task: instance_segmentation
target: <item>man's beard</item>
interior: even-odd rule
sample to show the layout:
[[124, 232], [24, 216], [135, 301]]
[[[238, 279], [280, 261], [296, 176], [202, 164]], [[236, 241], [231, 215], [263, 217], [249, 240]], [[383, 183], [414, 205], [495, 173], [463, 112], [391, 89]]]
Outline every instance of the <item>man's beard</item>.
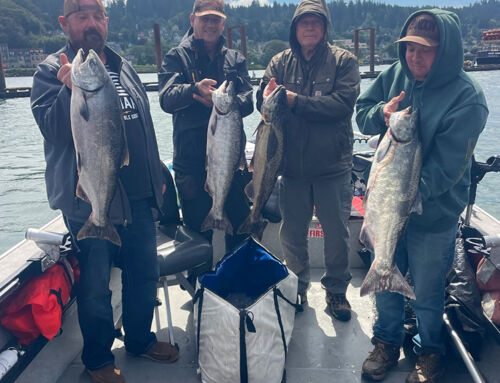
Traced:
[[82, 40], [72, 41], [72, 44], [75, 50], [82, 48], [87, 55], [90, 49], [94, 50], [98, 54], [102, 53], [104, 49], [105, 43], [105, 38], [95, 29], [91, 29], [84, 31]]

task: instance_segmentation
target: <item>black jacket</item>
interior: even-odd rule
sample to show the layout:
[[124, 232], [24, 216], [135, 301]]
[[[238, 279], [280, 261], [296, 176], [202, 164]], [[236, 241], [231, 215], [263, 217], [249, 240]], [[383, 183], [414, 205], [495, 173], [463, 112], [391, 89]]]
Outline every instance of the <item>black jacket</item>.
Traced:
[[[61, 83], [57, 78], [57, 73], [61, 65], [59, 57], [61, 53], [65, 53], [71, 63], [76, 53], [68, 43], [64, 48], [54, 54], [48, 56], [38, 67], [34, 76], [31, 97], [31, 108], [36, 121], [44, 138], [44, 148], [46, 163], [46, 169], [45, 176], [48, 199], [51, 209], [60, 209], [65, 216], [74, 221], [83, 222], [87, 219], [91, 211], [90, 205], [75, 196], [75, 192], [78, 179], [74, 145], [71, 131], [70, 110], [71, 90]], [[134, 100], [137, 106], [145, 133], [150, 173], [156, 207], [160, 209], [163, 205], [162, 188], [163, 179], [158, 149], [147, 94], [138, 76], [129, 63], [106, 46], [105, 51], [108, 58], [120, 62], [119, 68], [120, 82]], [[111, 203], [109, 215], [114, 224], [125, 224], [131, 221], [130, 206], [125, 192], [120, 182]]]
[[216, 73], [216, 79], [206, 73], [209, 61], [208, 56], [205, 51], [203, 40], [194, 39], [192, 27], [177, 46], [171, 49], [164, 57], [162, 68], [159, 74], [160, 103], [162, 108], [165, 112], [173, 114], [173, 142], [174, 146], [173, 163], [174, 171], [186, 174], [203, 174], [205, 168], [206, 146], [206, 135], [211, 109], [193, 99], [193, 95], [195, 84], [205, 78], [212, 78], [217, 81], [217, 87], [223, 82], [226, 76], [237, 76], [237, 93], [238, 101], [243, 118], [253, 112], [252, 87], [250, 83], [245, 57], [237, 51], [223, 47], [224, 40], [221, 36], [219, 43], [219, 50], [215, 57]]

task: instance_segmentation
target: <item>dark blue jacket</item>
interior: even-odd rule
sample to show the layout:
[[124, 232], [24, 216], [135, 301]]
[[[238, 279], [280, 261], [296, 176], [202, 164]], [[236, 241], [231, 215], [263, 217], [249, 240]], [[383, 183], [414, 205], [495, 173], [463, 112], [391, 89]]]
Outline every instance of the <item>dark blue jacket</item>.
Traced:
[[[49, 204], [52, 209], [60, 209], [65, 216], [71, 220], [83, 222], [90, 216], [91, 208], [89, 204], [76, 197], [75, 192], [78, 179], [74, 145], [71, 131], [70, 110], [71, 90], [61, 83], [57, 78], [57, 74], [60, 67], [60, 54], [65, 53], [71, 63], [76, 54], [69, 43], [64, 48], [57, 52], [48, 56], [38, 67], [34, 76], [31, 97], [31, 106], [34, 117], [44, 138], [44, 151], [47, 165], [45, 175], [47, 194]], [[147, 94], [138, 76], [130, 64], [106, 46], [105, 51], [107, 57], [120, 63], [119, 68], [120, 82], [134, 100], [138, 108], [145, 134], [150, 174], [156, 207], [160, 209], [163, 204], [162, 189], [163, 179], [158, 149]], [[120, 182], [111, 203], [109, 215], [114, 224], [126, 224], [131, 221], [131, 214], [129, 202], [125, 191]]]

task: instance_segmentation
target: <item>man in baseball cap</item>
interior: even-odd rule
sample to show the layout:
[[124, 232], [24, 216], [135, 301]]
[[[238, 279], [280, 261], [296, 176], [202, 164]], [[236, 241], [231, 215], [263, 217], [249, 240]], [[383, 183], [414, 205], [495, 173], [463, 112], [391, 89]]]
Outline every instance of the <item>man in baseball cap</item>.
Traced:
[[105, 8], [103, 4], [102, 0], [95, 0], [95, 4], [80, 4], [79, 0], [64, 0], [64, 8], [63, 12], [65, 18], [72, 14], [76, 12], [87, 10], [95, 10], [100, 11], [104, 14], [106, 14]]
[[215, 15], [220, 17], [226, 20], [224, 0], [195, 0], [193, 7], [193, 14], [198, 17], [209, 15]]
[[409, 24], [407, 29], [406, 36], [396, 41], [396, 43], [405, 42], [414, 42], [426, 46], [431, 47], [435, 47], [439, 46], [440, 42], [440, 35], [439, 28], [433, 16], [427, 13], [423, 13], [415, 17]]

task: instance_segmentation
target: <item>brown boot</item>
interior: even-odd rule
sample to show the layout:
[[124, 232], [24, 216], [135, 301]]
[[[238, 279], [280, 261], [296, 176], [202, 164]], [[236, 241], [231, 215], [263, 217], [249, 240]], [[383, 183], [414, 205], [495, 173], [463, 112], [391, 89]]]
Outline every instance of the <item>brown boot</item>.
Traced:
[[379, 339], [375, 338], [374, 337], [373, 342], [375, 346], [373, 350], [365, 360], [362, 366], [362, 376], [367, 379], [378, 381], [383, 379], [388, 371], [398, 363], [400, 352], [400, 347], [386, 343]]
[[144, 354], [138, 355], [138, 356], [150, 359], [157, 362], [166, 363], [173, 363], [177, 361], [179, 356], [179, 352], [177, 347], [172, 345], [167, 342], [163, 342], [157, 341], [149, 350], [149, 351]]
[[351, 318], [351, 307], [347, 299], [345, 294], [332, 294], [327, 291], [326, 298], [327, 306], [331, 314], [337, 319], [341, 321], [349, 321]]
[[414, 369], [408, 376], [406, 379], [406, 383], [434, 383], [438, 382], [440, 377], [444, 374], [444, 367], [442, 355], [429, 353], [430, 354], [424, 354], [419, 356]]
[[125, 379], [120, 370], [119, 370], [113, 365], [109, 365], [97, 370], [86, 370], [94, 383], [125, 383]]

